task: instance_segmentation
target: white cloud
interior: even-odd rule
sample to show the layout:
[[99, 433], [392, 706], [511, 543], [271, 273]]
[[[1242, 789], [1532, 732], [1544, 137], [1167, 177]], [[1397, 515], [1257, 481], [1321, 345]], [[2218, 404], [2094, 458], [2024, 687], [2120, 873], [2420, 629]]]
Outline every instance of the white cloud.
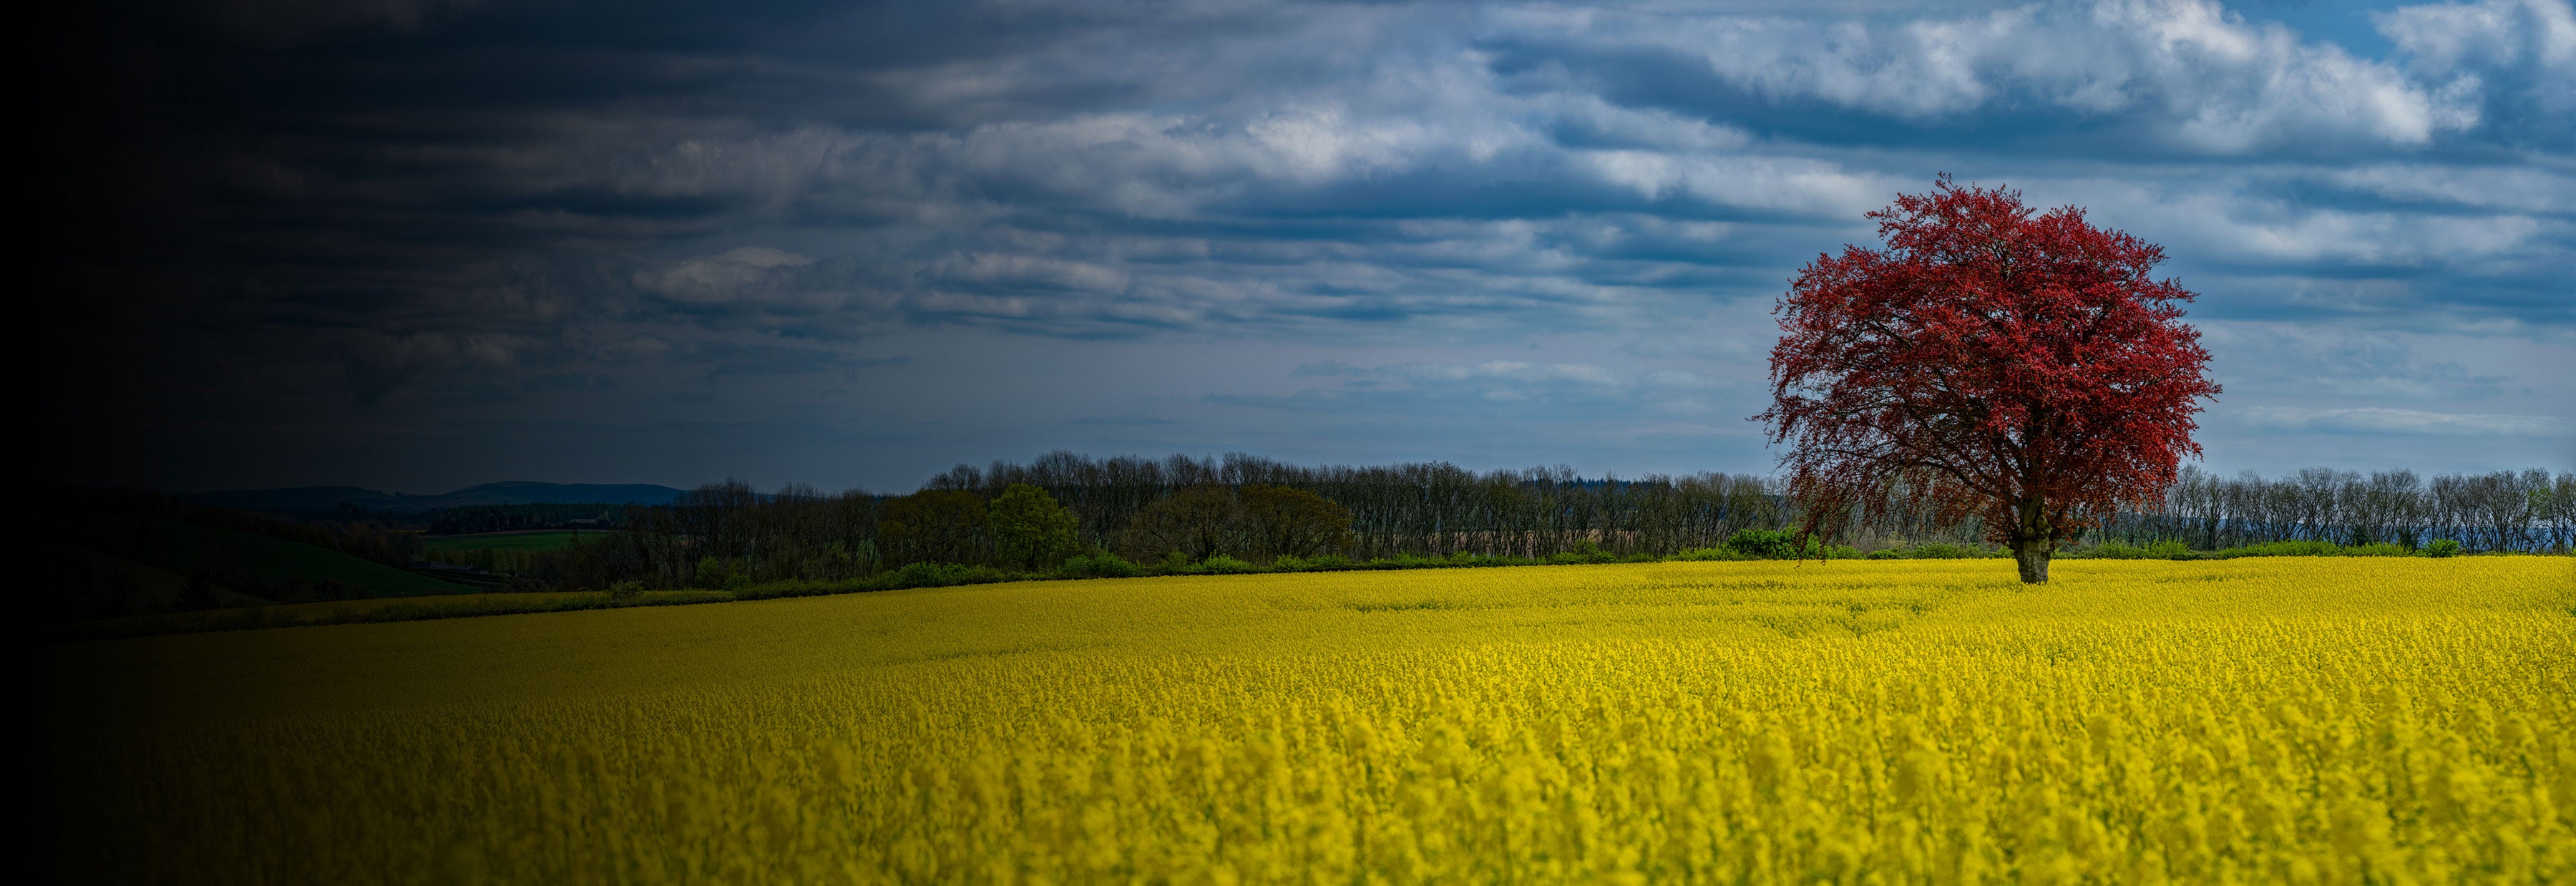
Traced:
[[1475, 364], [1409, 363], [1379, 367], [1378, 372], [1412, 381], [1418, 384], [1452, 382], [1486, 382], [1495, 381], [1528, 384], [1570, 383], [1593, 385], [1612, 385], [1618, 383], [1609, 371], [1597, 365], [1573, 363], [1545, 363], [1511, 360], [1491, 360]]
[[[1478, 445], [1520, 453], [1643, 421], [1646, 438], [1753, 432], [1774, 324], [1763, 312], [1802, 259], [1872, 236], [1860, 214], [1944, 171], [2012, 186], [2167, 246], [2224, 367], [2232, 407], [2245, 405], [2242, 449], [2446, 467], [2458, 452], [2564, 452], [2571, 310], [2563, 275], [2576, 245], [2567, 119], [2576, 36], [2566, 0], [2408, 6], [2377, 19], [2396, 52], [2374, 59], [2206, 0], [1936, 4], [1214, 4], [1152, 7], [1018, 0], [999, 10], [940, 5], [950, 28], [847, 30], [865, 14], [735, 21], [722, 50], [651, 27], [584, 77], [490, 82], [491, 61], [560, 55], [555, 46], [488, 43], [509, 28], [461, 29], [394, 56], [335, 51], [173, 67], [214, 79], [198, 91], [296, 115], [199, 115], [244, 129], [169, 141], [247, 145], [206, 164], [231, 177], [212, 213], [249, 234], [239, 264], [204, 268], [219, 294], [167, 315], [210, 334], [205, 353], [268, 360], [267, 342], [328, 342], [265, 364], [279, 378], [326, 346], [373, 397], [415, 378], [501, 381], [588, 360], [632, 396], [654, 372], [734, 390], [848, 361], [816, 351], [756, 351], [752, 342], [808, 344], [953, 333], [947, 359], [967, 368], [1049, 353], [1011, 376], [924, 372], [913, 417], [931, 427], [1084, 402], [1089, 415], [1136, 416], [1137, 377], [1191, 398], [1264, 355], [1312, 370], [1262, 388], [1280, 408], [1339, 409], [1370, 426], [1433, 415], [1402, 448], [1441, 457]], [[1162, 441], [1212, 448], [1312, 431], [1317, 451], [1389, 435], [1300, 420], [1272, 426], [1204, 424]], [[281, 83], [386, 84], [354, 108], [311, 104]], [[2292, 342], [2218, 340], [2222, 325], [2255, 317], [2314, 332]], [[2382, 435], [2288, 447], [2283, 429]], [[1694, 437], [1665, 466], [1728, 459]], [[779, 415], [845, 412], [780, 399]], [[1102, 364], [1149, 360], [1152, 372], [1110, 374]]]
[[1661, 50], [1692, 58], [1718, 77], [1764, 99], [1777, 102], [1815, 101], [1917, 121], [1933, 121], [2030, 102], [2087, 115], [2143, 116], [2156, 122], [2138, 132], [2188, 150], [2228, 154], [2351, 138], [2397, 146], [2423, 146], [2438, 132], [2474, 126], [2477, 112], [2466, 96], [2417, 82], [2392, 65], [2353, 56], [2334, 44], [2305, 41], [2285, 27], [2250, 22], [2211, 0], [2108, 0], [2102, 2], [2037, 4], [1963, 16], [1887, 21], [1769, 16], [1691, 16], [1522, 7], [1496, 15], [1504, 30], [1542, 39], [1554, 36], [1593, 51], [1623, 47]]
[[2417, 5], [2371, 14], [2380, 32], [2419, 65], [2434, 71], [2475, 70], [2526, 64], [2562, 73], [2576, 71], [2576, 12], [2566, 0], [2484, 0], [2478, 3]]
[[[2466, 277], [2547, 257], [2574, 231], [2547, 206], [2525, 215], [2524, 205], [2549, 192], [2557, 177], [2532, 170], [2438, 168], [2423, 164], [2378, 164], [2347, 170], [2315, 165], [2202, 170], [2203, 175], [2125, 181], [2100, 177], [2015, 179], [2013, 185], [2048, 194], [2050, 203], [2067, 202], [2086, 207], [2091, 221], [2159, 241], [2176, 260], [2276, 268], [2299, 275], [2324, 267], [2373, 270], [2435, 268]], [[2379, 202], [2440, 202], [2473, 210], [2433, 212]], [[2333, 199], [2333, 191], [2354, 191], [2378, 200]]]
[[1074, 261], [995, 252], [954, 253], [931, 264], [927, 271], [941, 280], [953, 284], [967, 283], [1011, 287], [1032, 290], [1073, 290], [1097, 292], [1118, 292], [1130, 285], [1128, 275], [1093, 262]]
[[2563, 437], [2576, 434], [2576, 421], [2553, 416], [2502, 414], [2460, 414], [2377, 407], [2325, 408], [2293, 407], [2249, 407], [2238, 411], [2238, 416], [2251, 425], [2274, 430], [2341, 433], [2470, 436]]
[[815, 263], [813, 258], [770, 247], [748, 246], [730, 250], [714, 258], [762, 269], [803, 266]]
[[2315, 177], [2333, 185], [2399, 201], [2449, 204], [2464, 207], [2527, 214], [2565, 213], [2576, 206], [2576, 177], [2564, 172], [2525, 166], [2449, 166], [2421, 163], [2372, 165], [2320, 171]]
[[2564, 143], [2573, 130], [2568, 118], [2576, 113], [2576, 9], [2566, 0], [2484, 0], [2476, 3], [2415, 5], [2372, 15], [2379, 30], [2396, 46], [2408, 69], [2428, 82], [2448, 82], [2448, 89], [2464, 96], [2485, 98], [2495, 106], [2489, 113], [2503, 131]]
[[637, 287], [680, 304], [715, 305], [741, 301], [761, 301], [792, 297], [792, 289], [781, 282], [773, 270], [811, 266], [815, 259], [769, 247], [750, 246], [734, 249], [720, 254], [687, 259], [658, 270], [637, 272], [633, 280]]
[[[1535, 310], [1583, 325], [1625, 322], [1683, 292], [1745, 294], [1701, 283], [1711, 265], [1769, 253], [1784, 262], [1825, 244], [1804, 232], [1734, 218], [1838, 219], [1865, 240], [1858, 215], [1922, 184], [1922, 158], [1826, 150], [1681, 110], [1634, 103], [1576, 75], [1517, 80], [1477, 38], [1555, 40], [1587, 57], [1651, 50], [1682, 52], [1767, 100], [1820, 101], [1937, 126], [1959, 115], [2040, 105], [2111, 119], [2191, 152], [2248, 153], [2354, 142], [2411, 147], [2462, 123], [2462, 107], [2397, 69], [2197, 0], [2139, 0], [1899, 17], [1806, 17], [1527, 5], [1484, 14], [1463, 31], [1387, 46], [1322, 80], [1245, 81], [1221, 103], [1117, 104], [935, 129], [691, 132], [672, 147], [568, 166], [561, 153], [487, 162], [525, 162], [533, 183], [742, 205], [727, 224], [858, 218], [828, 239], [797, 239], [831, 265], [766, 265], [737, 254], [697, 257], [632, 275], [636, 288], [687, 311], [766, 305], [774, 326], [811, 330], [828, 311], [887, 310], [1069, 332], [1243, 324], [1329, 326], [1333, 317], [1388, 316], [1461, 327], [1507, 325]], [[2550, 196], [2570, 185], [2535, 167], [2383, 163], [2245, 175], [2182, 167], [2082, 174], [2098, 216], [2172, 245], [2178, 254], [2257, 266], [2428, 269], [2527, 266], [2569, 232]], [[1045, 51], [975, 72], [945, 67], [934, 80], [957, 101], [1025, 92], [1041, 76], [1112, 76]], [[2483, 212], [2437, 213], [2307, 203], [2274, 185], [2294, 177], [2400, 200], [2449, 202]], [[1257, 58], [1156, 55], [1181, 80], [1249, 77]], [[1253, 230], [1332, 218], [1343, 230], [1267, 238]], [[636, 132], [573, 121], [567, 133], [618, 145]], [[1361, 33], [1391, 21], [1357, 14], [1349, 22], [1300, 26]], [[1123, 230], [1106, 219], [1170, 222], [1165, 234]], [[1230, 234], [1187, 226], [1241, 224]]]
[[1804, 158], [1623, 151], [1600, 151], [1581, 154], [1581, 161], [1602, 180], [1632, 190], [1649, 201], [1679, 195], [1716, 205], [1830, 215], [1855, 216], [1881, 205], [1897, 184], [1883, 177], [1850, 174], [1831, 161]]

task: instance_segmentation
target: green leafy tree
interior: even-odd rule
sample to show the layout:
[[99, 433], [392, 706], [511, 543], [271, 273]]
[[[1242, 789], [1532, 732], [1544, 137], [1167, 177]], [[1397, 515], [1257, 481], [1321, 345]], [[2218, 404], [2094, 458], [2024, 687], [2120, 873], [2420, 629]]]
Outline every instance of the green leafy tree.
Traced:
[[1052, 569], [1080, 550], [1077, 517], [1043, 490], [1025, 483], [1014, 483], [988, 507], [996, 560], [1005, 567], [1029, 571]]
[[1282, 557], [1306, 558], [1350, 544], [1353, 515], [1349, 510], [1314, 493], [1285, 486], [1255, 484], [1244, 486], [1240, 493], [1242, 529], [1255, 557], [1270, 561]]
[[1238, 549], [1243, 508], [1230, 489], [1211, 485], [1189, 488], [1159, 500], [1136, 513], [1121, 542], [1131, 558], [1141, 561], [1162, 560], [1175, 554], [1188, 562], [1201, 562], [1220, 553]]
[[977, 495], [960, 490], [926, 490], [886, 502], [878, 526], [879, 549], [890, 564], [926, 563], [971, 564], [981, 561], [989, 527], [987, 506]]

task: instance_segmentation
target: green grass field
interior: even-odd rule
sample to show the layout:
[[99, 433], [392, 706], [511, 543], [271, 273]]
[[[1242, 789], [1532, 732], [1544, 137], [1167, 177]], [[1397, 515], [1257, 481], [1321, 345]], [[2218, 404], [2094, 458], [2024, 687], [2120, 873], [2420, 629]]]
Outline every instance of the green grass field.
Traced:
[[[85, 559], [95, 581], [113, 581], [121, 579], [132, 582], [134, 597], [128, 604], [154, 610], [171, 608], [182, 595], [188, 576], [171, 570], [103, 553], [87, 547], [72, 546], [68, 554]], [[217, 586], [216, 595], [221, 606], [232, 607], [262, 605], [270, 601]]]
[[464, 593], [468, 588], [327, 549], [257, 534], [161, 520], [147, 521], [138, 552], [138, 523], [129, 520], [82, 516], [64, 520], [59, 528], [80, 546], [183, 574], [197, 568], [217, 576], [239, 573], [267, 582], [312, 582], [332, 579], [354, 588], [364, 588], [379, 596], [413, 596]]
[[552, 531], [506, 532], [442, 536], [421, 536], [423, 547], [432, 556], [478, 550], [507, 551], [548, 551], [566, 548], [578, 541], [594, 542], [606, 536], [607, 532], [596, 530]]
[[[53, 639], [84, 640], [140, 637], [167, 634], [430, 620], [479, 616], [514, 615], [608, 608], [606, 595], [595, 592], [543, 592], [539, 593], [464, 593], [274, 605], [232, 595], [223, 601], [228, 608], [204, 612], [172, 612], [79, 622], [52, 629]], [[624, 606], [656, 606], [728, 601], [734, 596], [722, 591], [680, 590], [646, 592]]]

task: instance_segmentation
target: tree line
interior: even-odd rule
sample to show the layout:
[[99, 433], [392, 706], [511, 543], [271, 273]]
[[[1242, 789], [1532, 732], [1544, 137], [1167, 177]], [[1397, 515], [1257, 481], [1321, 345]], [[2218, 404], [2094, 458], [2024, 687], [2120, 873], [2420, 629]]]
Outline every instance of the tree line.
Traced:
[[[1307, 467], [1239, 453], [1219, 458], [1095, 458], [1059, 451], [1030, 462], [953, 467], [909, 494], [829, 493], [798, 483], [763, 492], [736, 480], [699, 487], [669, 506], [615, 508], [616, 527], [566, 550], [492, 553], [514, 589], [731, 588], [778, 581], [847, 582], [926, 564], [1017, 574], [1124, 574], [1142, 567], [1324, 559], [1658, 557], [1722, 546], [1746, 530], [1774, 533], [1803, 525], [1808, 511], [1779, 478], [1724, 474], [1583, 478], [1567, 467], [1475, 472], [1444, 463]], [[2424, 476], [2405, 469], [2365, 473], [2313, 468], [2274, 478], [2185, 468], [2165, 490], [2160, 507], [2101, 514], [2078, 543], [2172, 544], [2207, 551], [2284, 541], [2395, 545], [2412, 549], [2449, 541], [2467, 552], [2576, 550], [2576, 474], [2533, 470]], [[418, 530], [363, 520], [296, 520], [215, 508], [148, 492], [57, 486], [44, 495], [66, 515], [42, 529], [82, 548], [206, 579], [239, 592], [282, 600], [368, 596], [363, 588], [287, 587], [229, 567], [221, 552], [160, 551], [152, 524], [167, 521], [262, 534], [404, 568], [421, 556]], [[1896, 487], [1886, 508], [1844, 508], [1834, 538], [1865, 550], [1943, 545], [1973, 549], [1987, 536], [1976, 515], [1947, 523]], [[74, 597], [133, 597], [81, 568], [81, 557], [57, 557], [67, 572], [48, 583], [98, 592]], [[467, 519], [518, 519], [517, 511], [491, 510]], [[550, 506], [598, 513], [601, 506]]]
[[2539, 469], [2423, 477], [2408, 469], [2364, 473], [2311, 467], [2276, 480], [2249, 472], [2227, 478], [2187, 467], [2166, 490], [2162, 509], [2123, 511], [2103, 526], [2103, 534], [2133, 543], [2174, 539], [2203, 550], [2279, 541], [2323, 541], [2342, 545], [2391, 544], [2414, 549], [2437, 539], [2455, 540], [2467, 551], [2565, 551], [2576, 546], [2576, 473], [2552, 473]]
[[620, 525], [629, 506], [621, 504], [523, 504], [465, 506], [426, 512], [411, 518], [409, 522], [426, 526], [426, 534], [434, 536], [560, 528], [571, 526], [586, 529], [610, 529]]
[[[1088, 552], [1139, 562], [1227, 557], [1262, 563], [1281, 557], [1501, 556], [1535, 558], [1584, 547], [1628, 555], [1715, 546], [1739, 529], [1782, 527], [1790, 513], [1774, 485], [1758, 477], [1720, 474], [1582, 480], [1569, 466], [1479, 473], [1441, 462], [1379, 466], [1300, 466], [1240, 453], [1217, 458], [1094, 458], [1058, 451], [1030, 463], [995, 462], [987, 469], [960, 464], [908, 495], [880, 496], [857, 490], [831, 495], [796, 483], [764, 496], [739, 480], [699, 487], [668, 508], [630, 508], [624, 532], [529, 566], [554, 583], [594, 587], [630, 577], [660, 588], [709, 584], [701, 573], [720, 568], [725, 581], [842, 581], [920, 561], [1039, 569]], [[1018, 526], [1039, 519], [1058, 521], [1041, 542]]]
[[[1077, 557], [1106, 556], [1137, 563], [1232, 558], [1260, 564], [1278, 558], [1543, 557], [1576, 550], [1662, 556], [1720, 545], [1742, 529], [1777, 531], [1800, 525], [1807, 514], [1778, 478], [1722, 474], [1585, 479], [1566, 467], [1475, 472], [1444, 463], [1303, 466], [1240, 453], [1217, 458], [1092, 457], [1058, 451], [1027, 463], [956, 466], [909, 494], [887, 496], [856, 490], [832, 494], [798, 483], [765, 494], [738, 480], [701, 486], [668, 507], [628, 508], [622, 530], [566, 551], [531, 555], [523, 569], [541, 585], [596, 588], [633, 580], [650, 587], [717, 587], [784, 580], [842, 582], [917, 563], [986, 566], [1013, 572], [1046, 571]], [[2229, 478], [2187, 468], [2167, 491], [2163, 507], [2103, 514], [2083, 541], [2141, 544], [2175, 539], [2201, 551], [2288, 539], [2421, 546], [2437, 538], [2457, 540], [2468, 551], [2564, 551], [2576, 545], [2576, 475], [2532, 471], [2421, 476], [2402, 470], [2368, 475], [2312, 468], [2274, 481], [2249, 473]], [[1929, 508], [1908, 509], [1901, 489], [1888, 508], [1846, 510], [1836, 537], [1868, 548], [1932, 543], [1977, 545], [1984, 534], [1975, 517], [1945, 523]]]

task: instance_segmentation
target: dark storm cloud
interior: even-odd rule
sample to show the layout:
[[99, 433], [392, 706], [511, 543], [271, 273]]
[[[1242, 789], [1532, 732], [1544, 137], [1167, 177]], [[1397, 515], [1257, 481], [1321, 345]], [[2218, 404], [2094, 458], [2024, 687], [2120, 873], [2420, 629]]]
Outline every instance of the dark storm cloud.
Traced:
[[[1373, 416], [1481, 408], [1537, 421], [1699, 414], [1709, 429], [1759, 409], [1753, 384], [1674, 393], [1651, 379], [1759, 373], [1762, 304], [1808, 256], [1871, 236], [1861, 215], [1944, 170], [2090, 208], [2096, 221], [2165, 243], [2209, 323], [2235, 323], [2247, 409], [2364, 407], [2352, 384], [2433, 385], [2483, 415], [2565, 417], [2519, 368], [2476, 365], [2478, 353], [2565, 354], [2576, 319], [2562, 269], [2576, 263], [2576, 20], [2565, 1], [2508, 0], [2267, 16], [2268, 7], [2146, 0], [2022, 5], [1757, 4], [1716, 11], [1649, 6], [1231, 3], [656, 4], [218, 3], [61, 13], [48, 54], [51, 372], [71, 423], [115, 445], [70, 442], [76, 473], [191, 486], [302, 482], [293, 452], [134, 468], [175, 431], [344, 446], [402, 429], [589, 426], [771, 427], [821, 453], [911, 422], [1052, 446], [1031, 427], [1121, 428], [1176, 447], [1270, 441], [1337, 458], [1327, 439], [1288, 440], [1256, 415], [1294, 409]], [[1167, 360], [1200, 343], [1255, 342], [1286, 363], [1129, 403], [1103, 373], [1084, 413], [1014, 424], [993, 417], [1045, 411], [1026, 381], [968, 377], [1044, 339], [1077, 349], [1059, 375]], [[1627, 444], [1565, 425], [1551, 444], [1616, 462]], [[981, 349], [942, 363], [916, 342], [939, 330]], [[1346, 359], [1346, 377], [1310, 388], [1287, 367]], [[814, 415], [853, 411], [868, 432], [814, 432]], [[1408, 346], [1443, 348], [1440, 360], [1347, 353]], [[1231, 409], [1243, 419], [1155, 412], [1176, 402]], [[1585, 366], [1586, 379], [1481, 369]], [[2247, 434], [2309, 425], [2248, 412]], [[2295, 349], [2263, 336], [2301, 324]]]

